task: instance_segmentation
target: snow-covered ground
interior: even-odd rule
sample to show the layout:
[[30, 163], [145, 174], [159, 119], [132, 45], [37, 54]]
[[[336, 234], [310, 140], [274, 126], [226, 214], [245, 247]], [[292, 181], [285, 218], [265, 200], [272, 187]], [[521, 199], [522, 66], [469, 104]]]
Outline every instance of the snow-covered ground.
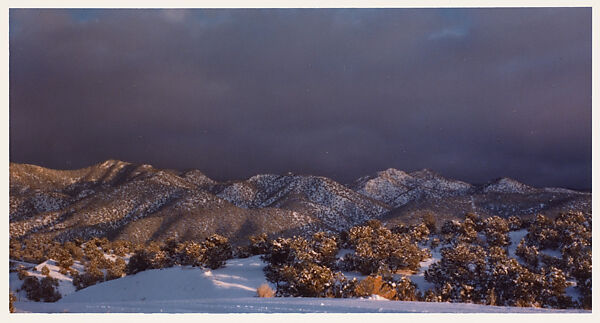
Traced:
[[[60, 288], [67, 293], [57, 303], [31, 302], [21, 295], [15, 305], [18, 312], [68, 313], [158, 313], [162, 312], [173, 313], [347, 313], [375, 313], [379, 312], [412, 313], [496, 313], [519, 312], [533, 313], [562, 312], [583, 312], [575, 310], [570, 311], [529, 308], [497, 307], [472, 304], [461, 304], [392, 301], [376, 299], [277, 298], [256, 298], [256, 288], [262, 284], [267, 283], [262, 270], [264, 264], [258, 256], [245, 259], [233, 259], [227, 262], [226, 267], [215, 270], [201, 269], [196, 267], [180, 266], [164, 269], [143, 271], [137, 274], [106, 282], [77, 291]], [[16, 273], [11, 273], [11, 290], [20, 286]], [[51, 275], [55, 276], [54, 268], [49, 267]], [[65, 278], [61, 284], [68, 282]]]

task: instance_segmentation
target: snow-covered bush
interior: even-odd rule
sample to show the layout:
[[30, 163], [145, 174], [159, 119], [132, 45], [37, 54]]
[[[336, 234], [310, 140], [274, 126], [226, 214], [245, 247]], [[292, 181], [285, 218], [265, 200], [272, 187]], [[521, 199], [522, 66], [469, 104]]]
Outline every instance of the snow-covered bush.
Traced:
[[73, 278], [73, 285], [78, 289], [85, 288], [89, 286], [94, 285], [99, 282], [103, 282], [105, 280], [104, 273], [100, 269], [98, 264], [95, 260], [91, 260], [85, 264], [84, 269], [84, 274], [75, 275]]
[[426, 241], [429, 237], [430, 231], [429, 227], [426, 224], [422, 223], [416, 225], [410, 226], [409, 231], [408, 233], [413, 241], [418, 242]]
[[284, 265], [278, 272], [278, 280], [277, 292], [279, 296], [292, 296], [315, 297], [325, 297], [327, 289], [331, 287], [334, 277], [334, 273], [328, 267], [319, 265], [311, 262], [304, 261], [290, 265]]
[[535, 246], [528, 246], [525, 239], [522, 239], [518, 245], [515, 254], [532, 270], [536, 270], [538, 266], [539, 262], [539, 249]]
[[[577, 280], [577, 288], [580, 293], [579, 306], [585, 308], [591, 308], [591, 248], [592, 244], [591, 225], [592, 221], [591, 214], [587, 214], [572, 212], [568, 212], [560, 215], [554, 220], [538, 214], [528, 227], [528, 233], [523, 241], [518, 246], [516, 253], [528, 266], [528, 268], [542, 274], [558, 269], [569, 279]], [[551, 249], [560, 250], [561, 254], [560, 258], [538, 252], [545, 249]], [[552, 306], [563, 307], [568, 306], [569, 300], [548, 297], [555, 300]]]
[[477, 242], [478, 238], [478, 232], [483, 228], [483, 224], [480, 225], [472, 220], [476, 215], [471, 214], [471, 217], [467, 217], [463, 222], [460, 229], [460, 233], [457, 237], [457, 242], [469, 243], [473, 243]]
[[311, 241], [312, 247], [319, 256], [317, 260], [318, 264], [331, 268], [333, 268], [335, 263], [337, 259], [337, 254], [339, 250], [336, 237], [332, 235], [323, 232], [319, 232], [314, 234]]
[[124, 256], [131, 251], [131, 242], [122, 240], [117, 240], [112, 242], [111, 248], [114, 254], [118, 256]]
[[337, 244], [335, 238], [323, 233], [316, 233], [311, 241], [301, 237], [287, 238], [279, 238], [270, 242], [265, 253], [261, 258], [268, 264], [264, 269], [267, 280], [276, 284], [278, 296], [290, 296], [323, 297], [337, 293], [332, 288], [340, 277], [329, 268], [335, 261], [335, 255], [337, 251]]
[[[560, 269], [552, 267], [548, 269], [542, 267], [539, 273], [521, 265], [516, 259], [508, 258], [505, 249], [497, 246], [493, 246], [486, 250], [480, 246], [462, 243], [450, 248], [442, 248], [442, 259], [431, 266], [425, 273], [426, 280], [433, 283], [435, 287], [435, 294], [440, 296], [442, 301], [461, 302], [469, 302], [505, 306], [531, 306], [558, 307], [563, 308], [572, 306], [572, 301], [565, 293], [565, 289], [568, 285], [564, 274]], [[430, 292], [429, 298], [434, 296]]]
[[565, 290], [569, 285], [567, 278], [562, 270], [555, 267], [551, 267], [547, 270], [543, 267], [541, 274], [543, 276], [544, 286], [539, 297], [540, 301], [544, 306], [554, 308], [568, 308], [573, 306], [573, 302], [570, 296], [565, 295]]
[[523, 222], [522, 221], [520, 217], [516, 216], [509, 216], [508, 219], [508, 223], [510, 231], [514, 231], [522, 229]]
[[430, 282], [433, 283], [441, 296], [443, 301], [464, 302], [472, 302], [481, 303], [482, 298], [485, 298], [485, 293], [487, 289], [484, 284], [486, 280], [486, 252], [481, 246], [459, 243], [458, 245], [441, 249], [442, 259], [431, 265], [425, 273], [425, 279]]
[[265, 253], [267, 249], [268, 245], [268, 242], [267, 235], [264, 233], [258, 235], [249, 237], [249, 251], [250, 255], [260, 255]]
[[349, 280], [340, 272], [336, 272], [332, 281], [329, 288], [325, 292], [325, 297], [344, 298], [355, 297], [355, 288], [359, 281], [355, 278]]
[[484, 221], [480, 215], [475, 213], [469, 212], [465, 214], [465, 218], [464, 222], [468, 223], [473, 226], [473, 229], [478, 232], [480, 232], [484, 229], [485, 225]]
[[69, 251], [64, 246], [60, 246], [58, 247], [53, 249], [49, 251], [48, 257], [56, 261], [59, 266], [65, 269], [69, 269], [71, 265], [73, 265], [74, 261], [73, 257]]
[[79, 261], [83, 259], [84, 255], [84, 253], [81, 247], [75, 243], [70, 241], [68, 241], [64, 243], [64, 247], [63, 249], [69, 252], [72, 258]]
[[200, 243], [193, 241], [188, 241], [178, 244], [175, 255], [178, 263], [182, 265], [201, 266], [202, 264], [202, 247]]
[[453, 242], [460, 233], [461, 231], [461, 224], [459, 221], [455, 220], [447, 220], [449, 221], [445, 221], [441, 228], [441, 234], [444, 241], [444, 242], [449, 243]]
[[536, 245], [540, 249], [556, 249], [559, 245], [559, 234], [554, 225], [554, 222], [550, 219], [544, 216], [545, 215], [538, 214], [535, 219], [528, 228], [528, 232], [526, 238], [528, 245]]
[[401, 270], [408, 270], [415, 271], [419, 269], [421, 261], [429, 257], [429, 253], [427, 249], [420, 249], [417, 242], [430, 233], [425, 225], [416, 226], [406, 233], [402, 230], [395, 228], [395, 233], [388, 229], [382, 226], [380, 222], [371, 220], [364, 226], [357, 226], [350, 229], [347, 235], [347, 242], [348, 246], [354, 249], [356, 253], [347, 255], [344, 259], [342, 266], [347, 270], [356, 270], [366, 275], [376, 273], [381, 270], [388, 270], [394, 272]]
[[497, 216], [493, 216], [488, 218], [484, 222], [484, 233], [486, 237], [486, 241], [489, 246], [498, 246], [502, 247], [510, 244], [510, 239], [508, 235], [509, 229], [509, 225], [507, 221]]
[[218, 234], [214, 234], [206, 239], [202, 244], [203, 249], [203, 265], [211, 269], [216, 269], [224, 266], [226, 261], [232, 257], [232, 249], [230, 244], [227, 238]]
[[58, 285], [58, 281], [56, 279], [49, 277], [45, 277], [39, 281], [37, 277], [31, 276], [27, 276], [24, 280], [21, 290], [25, 291], [28, 299], [36, 301], [52, 302], [56, 302], [62, 297], [56, 289]]
[[127, 264], [125, 262], [122, 258], [116, 258], [116, 260], [112, 262], [112, 266], [108, 268], [106, 278], [107, 282], [109, 280], [120, 278], [124, 276], [126, 272], [127, 268]]
[[225, 265], [225, 261], [232, 257], [232, 248], [227, 238], [216, 234], [208, 237], [203, 242], [187, 241], [181, 243], [174, 240], [170, 240], [164, 243], [152, 242], [145, 246], [138, 246], [137, 249], [131, 257], [127, 266], [127, 274], [134, 274], [138, 272], [150, 269], [157, 269], [171, 267], [177, 264], [182, 265], [201, 266], [216, 269]]

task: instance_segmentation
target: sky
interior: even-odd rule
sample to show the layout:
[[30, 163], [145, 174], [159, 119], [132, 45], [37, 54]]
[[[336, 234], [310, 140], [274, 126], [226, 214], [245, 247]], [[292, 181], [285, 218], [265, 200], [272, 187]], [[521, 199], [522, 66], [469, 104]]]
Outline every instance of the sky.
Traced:
[[61, 169], [82, 168], [111, 158], [178, 170], [197, 169], [217, 180], [242, 179], [261, 173], [292, 173], [328, 176], [342, 183], [389, 168], [411, 171], [428, 168], [444, 176], [480, 184], [499, 177], [510, 177], [531, 185], [592, 189], [592, 44], [591, 8], [536, 8], [434, 9], [85, 9], [11, 9], [9, 15], [9, 83], [10, 161]]

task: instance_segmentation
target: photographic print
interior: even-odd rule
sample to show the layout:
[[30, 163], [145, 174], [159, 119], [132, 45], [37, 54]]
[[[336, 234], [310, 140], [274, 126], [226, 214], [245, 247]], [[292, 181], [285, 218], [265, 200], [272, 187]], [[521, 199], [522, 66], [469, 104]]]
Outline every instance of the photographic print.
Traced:
[[592, 7], [516, 7], [512, 8], [329, 8], [129, 9], [9, 8], [9, 15], [9, 310], [21, 313], [592, 313]]

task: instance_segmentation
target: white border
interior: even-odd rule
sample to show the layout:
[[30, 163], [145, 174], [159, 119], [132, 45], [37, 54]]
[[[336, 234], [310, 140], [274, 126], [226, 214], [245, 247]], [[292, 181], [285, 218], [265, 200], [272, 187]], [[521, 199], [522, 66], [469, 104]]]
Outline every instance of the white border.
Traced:
[[[0, 91], [4, 104], [0, 111], [1, 132], [0, 151], [4, 158], [0, 158], [0, 181], [2, 182], [0, 204], [4, 206], [5, 212], [1, 213], [5, 218], [2, 228], [3, 237], [0, 267], [5, 279], [1, 279], [5, 292], [0, 294], [0, 304], [4, 303], [4, 319], [8, 321], [26, 321], [63, 322], [67, 320], [103, 322], [116, 319], [131, 322], [189, 321], [228, 322], [234, 321], [277, 322], [284, 320], [288, 323], [297, 322], [307, 323], [313, 321], [344, 322], [348, 321], [365, 322], [396, 321], [400, 319], [432, 322], [449, 321], [476, 322], [481, 320], [506, 321], [511, 320], [537, 322], [576, 320], [585, 322], [600, 321], [599, 309], [598, 256], [597, 244], [599, 228], [598, 221], [593, 222], [593, 274], [596, 278], [593, 282], [593, 314], [8, 314], [8, 208], [9, 130], [8, 69], [9, 65], [8, 30], [9, 8], [358, 8], [414, 8], [451, 7], [592, 7], [593, 70], [592, 79], [593, 96], [592, 111], [592, 154], [593, 158], [592, 183], [592, 192], [600, 185], [596, 170], [598, 158], [598, 128], [600, 121], [596, 112], [599, 89], [598, 44], [600, 40], [599, 25], [599, 6], [593, 1], [477, 1], [470, 0], [446, 1], [352, 1], [329, 0], [247, 1], [232, 0], [216, 1], [189, 1], [175, 0], [171, 1], [141, 0], [110, 0], [102, 1], [94, 0], [85, 2], [72, 0], [52, 1], [27, 0], [21, 1], [10, 0], [5, 2], [0, 18], [3, 27], [0, 40], [2, 57], [4, 62], [1, 67], [3, 76]], [[593, 211], [598, 209], [598, 198], [593, 194]]]

